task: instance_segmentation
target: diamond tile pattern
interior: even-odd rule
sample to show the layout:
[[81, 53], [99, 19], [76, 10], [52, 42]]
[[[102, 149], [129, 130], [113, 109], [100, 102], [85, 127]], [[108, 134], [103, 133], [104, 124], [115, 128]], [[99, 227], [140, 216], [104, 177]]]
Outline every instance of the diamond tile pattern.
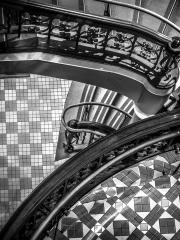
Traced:
[[[180, 239], [180, 187], [179, 189], [180, 178], [170, 175], [175, 166], [171, 164], [180, 162], [180, 155], [175, 155], [173, 152], [156, 157], [150, 161], [141, 163], [138, 167], [131, 168], [117, 174], [104, 182], [97, 188], [91, 192], [82, 199], [70, 210], [69, 215], [61, 219], [58, 226], [58, 231], [60, 231], [63, 236], [69, 239], [81, 239], [114, 240], [169, 240], [175, 240]], [[160, 165], [164, 166], [166, 162], [166, 169], [170, 169], [167, 176], [164, 172], [164, 168], [156, 168]], [[71, 236], [67, 233], [72, 227], [72, 234], [77, 234]], [[65, 227], [63, 224], [64, 221], [68, 222]], [[80, 227], [76, 233], [76, 226]], [[173, 162], [172, 158], [177, 160]], [[59, 240], [58, 236], [55, 240]], [[172, 159], [168, 161], [169, 157]]]
[[[0, 214], [0, 229], [17, 207], [44, 178], [55, 169], [54, 157], [59, 130], [61, 116], [66, 98], [71, 82], [65, 80], [41, 76], [35, 75], [30, 75], [30, 77], [14, 78], [8, 78], [0, 79]], [[80, 228], [77, 234], [80, 234]], [[73, 234], [76, 234], [75, 229]]]

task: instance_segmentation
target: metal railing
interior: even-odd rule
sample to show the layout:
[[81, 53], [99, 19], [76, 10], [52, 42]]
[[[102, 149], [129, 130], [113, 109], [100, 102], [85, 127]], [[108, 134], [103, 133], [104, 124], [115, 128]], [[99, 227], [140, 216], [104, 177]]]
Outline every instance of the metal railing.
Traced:
[[[99, 122], [95, 122], [89, 119], [91, 113], [90, 113], [92, 105], [93, 106], [99, 106], [104, 107], [111, 111], [112, 110], [114, 110], [119, 113], [119, 123], [119, 128], [120, 128], [129, 122], [131, 118], [131, 115], [120, 109], [112, 105], [104, 104], [105, 103], [91, 102], [83, 102], [78, 104], [72, 105], [70, 106], [65, 109], [62, 115], [62, 123], [65, 129], [65, 137], [66, 141], [63, 145], [64, 148], [66, 152], [70, 153], [76, 150], [73, 148], [78, 146], [78, 147], [77, 151], [81, 150], [81, 146], [83, 149], [86, 145], [87, 146], [97, 140], [101, 137], [103, 137], [117, 130], [108, 125]], [[74, 108], [85, 107], [85, 119], [80, 120], [80, 121], [76, 119], [71, 119], [67, 122], [66, 118], [66, 114], [70, 111], [76, 109]]]
[[[135, 10], [138, 10], [140, 12], [146, 13], [146, 14], [156, 18], [157, 19], [158, 19], [164, 23], [169, 26], [173, 29], [177, 31], [177, 35], [178, 33], [180, 36], [180, 27], [179, 27], [175, 24], [166, 18], [148, 9], [146, 9], [140, 6], [130, 4], [116, 1], [114, 0], [96, 0], [94, 1], [101, 2], [102, 2], [108, 5], [112, 5], [119, 6]], [[148, 27], [151, 28], [151, 26]]]
[[0, 53], [7, 53], [29, 51], [39, 51], [69, 56], [81, 59], [85, 59], [127, 68], [137, 73], [142, 74], [146, 77], [150, 84], [157, 88], [164, 89], [172, 88], [175, 84], [179, 75], [177, 60], [180, 50], [179, 46], [180, 42], [176, 37], [172, 41], [166, 37], [141, 26], [134, 25], [130, 23], [106, 17], [97, 16], [90, 14], [83, 13], [41, 4], [19, 1], [15, 2], [11, 0], [1, 0], [0, 5], [2, 8], [2, 19], [0, 27]]
[[5, 240], [17, 240], [21, 239], [32, 240], [40, 240], [48, 237], [52, 230], [54, 236], [56, 235], [58, 222], [61, 218], [78, 200], [103, 181], [120, 171], [137, 164], [144, 160], [166, 152], [172, 151], [179, 154], [180, 150], [180, 114], [179, 109], [174, 111], [141, 121], [123, 128], [91, 145], [70, 159], [58, 168], [39, 185], [21, 205], [10, 219], [0, 234], [0, 239]]

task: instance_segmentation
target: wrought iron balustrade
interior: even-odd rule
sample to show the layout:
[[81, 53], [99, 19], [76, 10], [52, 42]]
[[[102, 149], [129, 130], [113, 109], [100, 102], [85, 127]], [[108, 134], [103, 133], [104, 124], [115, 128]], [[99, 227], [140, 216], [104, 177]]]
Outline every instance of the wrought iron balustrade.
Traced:
[[144, 27], [135, 25], [115, 19], [109, 19], [106, 17], [102, 17], [50, 6], [35, 3], [19, 2], [15, 2], [11, 0], [2, 0], [0, 3], [2, 15], [0, 25], [0, 53], [5, 53], [29, 51], [40, 51], [57, 54], [60, 54], [77, 58], [90, 60], [110, 64], [127, 68], [145, 76], [151, 85], [157, 88], [164, 89], [172, 88], [178, 79], [179, 73], [177, 61], [180, 51], [178, 38], [171, 40], [166, 37], [161, 36], [154, 32]]
[[[174, 151], [178, 154], [180, 153], [180, 114], [179, 109], [174, 111], [156, 116], [125, 127], [89, 146], [89, 147], [77, 154], [57, 169], [38, 186], [33, 192], [22, 204], [9, 221], [0, 234], [0, 239], [5, 240], [11, 240], [27, 239], [35, 240], [46, 239], [53, 231], [56, 235], [57, 225], [60, 218], [67, 213], [69, 208], [75, 204], [79, 199], [100, 183], [116, 173], [153, 156], [158, 155], [165, 152]], [[179, 174], [178, 168], [174, 174]]]
[[[119, 123], [119, 128], [126, 125], [130, 120], [131, 119], [131, 115], [120, 109], [112, 105], [104, 104], [105, 103], [91, 102], [83, 102], [78, 104], [72, 105], [65, 109], [62, 116], [62, 123], [66, 129], [65, 132], [66, 143], [63, 145], [66, 152], [72, 152], [76, 149], [78, 151], [92, 143], [97, 140], [101, 137], [105, 136], [117, 130], [108, 125], [98, 122], [94, 122], [94, 121], [90, 119], [90, 112], [92, 109], [92, 107], [104, 107], [108, 110], [118, 112], [120, 116], [116, 116]], [[68, 122], [66, 119], [66, 115], [69, 111], [73, 111], [76, 108], [83, 108], [83, 112], [82, 117], [79, 121], [79, 119], [70, 119]]]

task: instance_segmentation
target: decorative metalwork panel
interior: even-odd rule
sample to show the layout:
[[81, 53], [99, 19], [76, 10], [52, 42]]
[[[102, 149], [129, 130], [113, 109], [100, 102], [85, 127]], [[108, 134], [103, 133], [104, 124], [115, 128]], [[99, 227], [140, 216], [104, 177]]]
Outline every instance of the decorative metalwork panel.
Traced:
[[127, 24], [127, 28], [119, 23], [119, 26], [111, 24], [111, 22], [105, 22], [95, 18], [87, 19], [77, 14], [71, 15], [66, 14], [61, 11], [53, 12], [36, 8], [22, 9], [18, 10], [12, 6], [3, 8], [3, 14], [4, 18], [0, 26], [0, 44], [1, 48], [0, 52], [25, 51], [30, 49], [34, 51], [39, 50], [47, 52], [52, 52], [56, 54], [65, 54], [79, 58], [83, 58], [95, 61], [112, 64], [118, 66], [123, 66], [146, 76], [148, 81], [156, 88], [170, 88], [174, 86], [179, 76], [177, 61], [180, 50], [179, 45], [171, 43], [157, 36], [148, 34], [149, 33], [131, 29]]

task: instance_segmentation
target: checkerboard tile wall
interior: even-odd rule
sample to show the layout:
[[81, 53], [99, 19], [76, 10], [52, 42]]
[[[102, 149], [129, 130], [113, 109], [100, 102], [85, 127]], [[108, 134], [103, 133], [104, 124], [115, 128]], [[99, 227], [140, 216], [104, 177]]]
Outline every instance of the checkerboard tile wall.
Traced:
[[30, 77], [14, 78], [8, 78], [0, 79], [0, 228], [2, 227], [9, 217], [26, 196], [49, 174], [55, 169], [54, 158], [58, 136], [61, 117], [65, 101], [71, 82], [66, 80], [34, 75], [30, 75]]
[[[91, 192], [84, 197], [74, 206], [70, 209], [68, 215], [63, 217], [59, 222], [58, 227], [58, 231], [55, 239], [78, 240], [88, 239], [99, 240], [180, 240], [180, 170], [174, 174], [174, 171], [180, 162], [180, 155], [170, 152], [146, 161], [135, 167], [130, 168], [115, 175], [104, 182]], [[54, 228], [50, 233], [50, 239], [54, 239]]]

